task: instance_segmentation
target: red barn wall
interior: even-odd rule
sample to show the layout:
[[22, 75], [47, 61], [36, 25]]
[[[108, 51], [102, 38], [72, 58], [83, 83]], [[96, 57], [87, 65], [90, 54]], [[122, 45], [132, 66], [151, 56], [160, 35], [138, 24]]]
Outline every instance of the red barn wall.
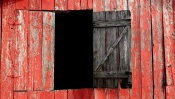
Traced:
[[[2, 41], [1, 52], [1, 78], [0, 82], [1, 88], [1, 99], [42, 99], [55, 99], [68, 99], [88, 99], [154, 99], [173, 99], [175, 90], [175, 52], [175, 34], [174, 29], [175, 1], [171, 0], [92, 0], [27, 0], [1, 0], [2, 4], [2, 11], [1, 16], [0, 27], [0, 36], [2, 32], [1, 43]], [[28, 25], [28, 20], [25, 18], [30, 16], [29, 11], [33, 10], [37, 11], [50, 10], [81, 10], [83, 9], [93, 9], [94, 12], [102, 11], [106, 11], [131, 10], [131, 18], [132, 22], [131, 26], [132, 30], [131, 36], [132, 42], [132, 50], [131, 48], [132, 56], [131, 55], [132, 63], [131, 61], [132, 69], [132, 89], [94, 89], [65, 90], [60, 91], [56, 91], [50, 90], [46, 87], [43, 89], [33, 87], [29, 88], [30, 84], [27, 84], [29, 89], [22, 90], [18, 90], [14, 88], [20, 88], [15, 82], [19, 75], [15, 75], [14, 70], [16, 62], [15, 59], [16, 55], [20, 53], [15, 49], [16, 43], [14, 37], [19, 35], [15, 34], [15, 30], [20, 24], [16, 18], [16, 12], [19, 10], [24, 10], [23, 12], [26, 16], [24, 19], [24, 23]], [[38, 13], [33, 13], [33, 16], [38, 16]], [[27, 41], [20, 41], [18, 45], [24, 42], [29, 42]], [[27, 51], [26, 44], [23, 48]], [[23, 59], [26, 60], [23, 64], [26, 64], [27, 59]], [[29, 79], [24, 77], [23, 77], [23, 79]], [[40, 62], [35, 64], [41, 64]], [[41, 82], [40, 84], [35, 86], [40, 86]]]

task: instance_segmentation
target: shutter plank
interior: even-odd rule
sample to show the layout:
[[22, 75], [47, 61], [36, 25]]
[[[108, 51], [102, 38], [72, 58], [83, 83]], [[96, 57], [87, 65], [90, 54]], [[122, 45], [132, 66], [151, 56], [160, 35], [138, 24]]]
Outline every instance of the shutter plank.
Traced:
[[13, 25], [15, 21], [15, 17], [14, 13], [15, 9], [15, 5], [14, 0], [4, 0], [2, 4], [2, 41], [3, 47], [2, 45], [1, 62], [1, 95], [1, 99], [13, 99], [13, 84], [14, 64], [15, 44], [15, 38], [14, 40], [15, 34], [15, 27]]
[[29, 84], [30, 88], [28, 89], [33, 90], [41, 90], [42, 88], [42, 26], [43, 18], [42, 20], [43, 15], [42, 17], [42, 12], [34, 11], [30, 11], [29, 14], [29, 38], [28, 42], [29, 46], [28, 52], [30, 53], [28, 53], [29, 59]]
[[16, 78], [14, 80], [14, 90], [28, 90], [28, 55], [27, 50], [28, 52], [27, 48], [28, 48], [27, 42], [28, 28], [28, 11], [26, 10], [17, 10], [16, 13], [16, 29], [15, 46], [15, 67], [14, 74]]
[[54, 51], [55, 35], [55, 13], [51, 12], [43, 12], [43, 30], [42, 51], [42, 82], [43, 86], [42, 84], [44, 90], [54, 90]]

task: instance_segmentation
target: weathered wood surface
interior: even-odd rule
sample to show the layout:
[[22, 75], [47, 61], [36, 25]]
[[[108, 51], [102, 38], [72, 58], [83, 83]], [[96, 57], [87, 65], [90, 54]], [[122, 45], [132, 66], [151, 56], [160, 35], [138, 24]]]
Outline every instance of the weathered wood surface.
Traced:
[[163, 89], [165, 86], [165, 76], [164, 78], [165, 74], [164, 69], [165, 68], [164, 65], [164, 50], [163, 45], [164, 47], [163, 38], [163, 23], [162, 25], [163, 17], [162, 18], [163, 11], [162, 7], [163, 3], [163, 0], [152, 0], [151, 3], [152, 19], [152, 36], [153, 40], [152, 38], [153, 48], [153, 68], [154, 72], [153, 70], [154, 79], [153, 77], [154, 81], [154, 99], [165, 99], [165, 90]]
[[16, 0], [16, 7], [14, 8], [22, 10], [23, 8], [23, 10], [26, 9], [26, 11], [29, 7], [28, 8], [29, 4], [29, 0]]
[[94, 90], [92, 89], [74, 89], [72, 90], [68, 90], [68, 95], [67, 99], [94, 99]]
[[56, 91], [55, 92], [55, 99], [60, 99], [61, 96], [61, 99], [67, 99], [67, 92], [68, 94], [67, 90], [58, 90]]
[[42, 76], [42, 39], [43, 35], [42, 32], [43, 20], [43, 16], [42, 12], [34, 11], [29, 11], [29, 28], [28, 45], [30, 46], [28, 46], [29, 68], [29, 90], [41, 90], [42, 88], [42, 78], [41, 80]]
[[27, 92], [14, 92], [14, 99], [28, 99], [28, 95]]
[[68, 2], [68, 10], [74, 10], [74, 6], [75, 0], [70, 0], [66, 1]]
[[15, 8], [15, 4], [13, 0], [4, 0], [2, 6], [2, 41], [3, 47], [2, 45], [1, 62], [1, 99], [13, 99], [13, 94], [14, 74], [14, 70], [15, 52], [15, 19], [15, 12], [14, 14]]
[[[98, 88], [94, 89], [94, 91], [95, 95], [94, 93], [94, 99], [120, 99], [118, 95], [118, 90], [116, 89], [109, 89], [105, 88], [101, 89], [102, 88]], [[125, 98], [120, 98], [123, 99], [127, 99]]]
[[81, 6], [81, 0], [75, 0], [74, 3], [75, 10], [80, 10]]
[[42, 5], [42, 1], [40, 0], [30, 0], [28, 1], [29, 3], [29, 10], [41, 10], [42, 6], [41, 3]]
[[54, 52], [55, 36], [55, 13], [51, 12], [43, 12], [43, 29], [42, 46], [42, 89], [45, 90], [54, 90]]
[[54, 8], [55, 4], [55, 0], [44, 0], [40, 1], [42, 2], [41, 6], [42, 4], [42, 8], [40, 9], [45, 10], [54, 10], [55, 6]]
[[28, 49], [27, 51], [28, 43], [28, 38], [27, 40], [28, 34], [28, 11], [26, 10], [16, 10], [15, 14], [16, 16], [15, 15], [16, 21], [15, 19], [16, 26], [15, 35], [14, 40], [15, 38], [15, 53], [14, 70], [14, 77], [15, 75], [14, 82], [14, 90], [28, 90]]
[[88, 0], [81, 0], [81, 9], [86, 10], [87, 8]]
[[69, 0], [55, 0], [55, 10], [67, 10], [68, 8], [68, 3], [67, 5], [68, 1]]

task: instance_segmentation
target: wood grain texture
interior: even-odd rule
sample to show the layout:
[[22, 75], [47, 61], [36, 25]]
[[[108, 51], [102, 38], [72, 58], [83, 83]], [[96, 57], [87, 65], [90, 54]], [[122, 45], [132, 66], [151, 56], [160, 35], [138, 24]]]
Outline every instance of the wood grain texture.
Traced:
[[[45, 92], [41, 92], [41, 99], [55, 99], [54, 96], [55, 98], [54, 93], [54, 91], [43, 91]], [[61, 97], [60, 96], [60, 98], [61, 98]]]
[[151, 39], [152, 41], [151, 26], [151, 17], [150, 12], [151, 14], [150, 9], [150, 0], [142, 0], [144, 1], [140, 2], [141, 7], [140, 10], [140, 25], [141, 41], [141, 60], [142, 82], [142, 99], [149, 99], [153, 98], [153, 73], [152, 69], [153, 71], [152, 64], [153, 66], [152, 61], [152, 43]]
[[55, 36], [55, 13], [51, 12], [43, 12], [43, 29], [42, 46], [42, 85], [44, 90], [54, 90], [54, 52]]
[[166, 99], [174, 99], [175, 95], [174, 93], [175, 91], [175, 86], [173, 85], [169, 86], [166, 86]]
[[108, 99], [107, 96], [108, 95], [107, 90], [106, 88], [99, 88], [97, 89], [98, 88], [94, 89], [94, 93], [95, 99]]
[[14, 92], [14, 99], [29, 99], [27, 98], [28, 96], [27, 92]]
[[2, 45], [1, 62], [1, 95], [1, 99], [13, 99], [13, 88], [14, 70], [15, 52], [15, 38], [14, 40], [15, 34], [15, 15], [14, 10], [15, 12], [15, 5], [14, 0], [4, 0], [2, 6], [2, 41], [3, 47]]
[[87, 1], [88, 3], [87, 5], [88, 9], [93, 9], [93, 0], [89, 0]]
[[28, 44], [29, 44], [28, 48], [29, 64], [29, 89], [32, 90], [41, 90], [42, 88], [42, 29], [43, 17], [42, 12], [34, 11], [30, 11], [29, 14], [29, 29]]
[[87, 9], [88, 0], [81, 0], [81, 10], [83, 10]]
[[90, 88], [86, 89], [82, 89], [82, 98], [80, 99], [94, 99], [94, 89]]
[[75, 3], [75, 0], [68, 0], [68, 10], [74, 10], [75, 8], [74, 9], [75, 5], [74, 7]]
[[55, 0], [55, 10], [63, 10], [63, 11], [68, 9], [68, 0]]
[[94, 90], [92, 89], [73, 89], [71, 90], [72, 89], [68, 90], [68, 99], [94, 99]]
[[42, 3], [42, 8], [40, 9], [45, 10], [54, 10], [55, 0], [43, 0], [41, 1]]
[[128, 1], [127, 3], [128, 0], [117, 0], [116, 9], [117, 11], [124, 10], [128, 10], [128, 3], [127, 5]]
[[130, 94], [128, 89], [119, 89], [119, 99], [130, 99]]
[[74, 3], [74, 9], [76, 10], [80, 10], [81, 8], [81, 0], [75, 0]]
[[93, 0], [93, 11], [96, 12], [105, 11], [105, 0]]
[[42, 92], [40, 91], [28, 91], [28, 99], [43, 99], [41, 98]]
[[29, 10], [41, 10], [41, 4], [42, 4], [41, 0], [30, 0], [28, 1], [29, 3]]
[[142, 98], [142, 94], [141, 92], [142, 88], [141, 71], [141, 43], [140, 39], [141, 41], [140, 34], [140, 9], [139, 4], [140, 6], [140, 0], [130, 0], [129, 2], [131, 13], [131, 62], [132, 70], [131, 68], [132, 72], [132, 97], [130, 98], [135, 99], [140, 99]]
[[55, 99], [60, 99], [61, 96], [61, 99], [67, 99], [68, 96], [67, 95], [68, 91], [67, 93], [67, 90], [55, 90]]
[[[1, 60], [1, 55], [2, 47], [2, 1], [0, 1], [0, 58]], [[0, 99], [1, 99], [1, 90], [2, 92], [1, 87], [1, 71], [0, 74]], [[0, 62], [0, 72], [1, 70], [1, 61]]]
[[163, 1], [161, 0], [152, 0], [151, 3], [152, 19], [152, 35], [154, 39], [152, 39], [153, 45], [153, 61], [154, 83], [154, 99], [165, 99], [165, 95], [163, 87], [164, 81], [165, 77], [164, 79], [165, 74], [164, 65], [164, 50], [163, 46], [164, 48], [163, 39], [163, 23], [162, 25], [163, 19], [162, 15], [163, 13], [163, 9], [162, 4], [163, 6]]
[[16, 0], [16, 9], [18, 9], [23, 10], [21, 9], [25, 10], [23, 9], [28, 10], [29, 6], [28, 8], [29, 5], [28, 0]]
[[15, 59], [14, 74], [16, 78], [14, 80], [14, 90], [28, 90], [28, 52], [27, 54], [28, 50], [27, 51], [28, 44], [27, 40], [28, 30], [28, 11], [26, 10], [16, 10], [15, 16], [16, 14], [16, 21], [15, 19], [16, 24], [16, 28], [15, 33], [16, 31], [16, 36], [14, 37], [15, 39]]
[[172, 33], [174, 33], [173, 20], [173, 0], [167, 1], [168, 0], [163, 0], [163, 21], [164, 33], [164, 37], [165, 53], [165, 58], [166, 74], [166, 85], [173, 85], [174, 81], [173, 83], [174, 78], [173, 80], [174, 77], [172, 71], [172, 67], [174, 67], [174, 59], [173, 61], [174, 57], [175, 53], [174, 53], [175, 51], [173, 51], [173, 44], [172, 37]]

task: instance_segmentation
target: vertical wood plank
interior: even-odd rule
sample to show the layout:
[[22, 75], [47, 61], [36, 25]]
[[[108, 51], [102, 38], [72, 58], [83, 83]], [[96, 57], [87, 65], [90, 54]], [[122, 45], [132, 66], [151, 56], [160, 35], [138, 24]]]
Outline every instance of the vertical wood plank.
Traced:
[[54, 10], [54, 7], [55, 3], [54, 5], [55, 1], [53, 0], [42, 0], [42, 10]]
[[36, 91], [29, 91], [28, 94], [28, 99], [42, 99], [41, 96], [42, 92]]
[[110, 5], [111, 7], [110, 2], [113, 0], [105, 0], [105, 5], [104, 3], [105, 9], [104, 11], [110, 11]]
[[57, 90], [59, 91], [55, 91], [55, 99], [60, 99], [61, 96], [61, 99], [67, 99], [68, 96], [67, 95], [68, 91], [67, 93], [67, 90]]
[[42, 40], [43, 38], [42, 45], [42, 79], [43, 89], [46, 90], [54, 90], [54, 51], [55, 35], [55, 13], [51, 12], [43, 12], [43, 36]]
[[93, 0], [93, 11], [96, 12], [105, 11], [105, 1], [103, 0]]
[[109, 7], [110, 12], [111, 11], [115, 11], [117, 7], [117, 1], [119, 0], [110, 0], [109, 4], [110, 2]]
[[14, 92], [14, 99], [29, 99], [27, 98], [28, 96], [27, 92]]
[[119, 89], [119, 99], [130, 99], [130, 94], [128, 89]]
[[154, 80], [154, 99], [165, 99], [165, 95], [163, 87], [164, 79], [164, 73], [165, 75], [164, 68], [164, 50], [163, 45], [164, 47], [163, 40], [163, 25], [162, 27], [163, 18], [162, 13], [163, 15], [163, 1], [161, 0], [152, 0], [151, 3], [152, 19], [152, 34], [154, 39], [153, 40], [153, 58]]
[[75, 0], [68, 0], [68, 10], [74, 10], [74, 6]]
[[82, 98], [80, 99], [94, 99], [94, 89], [90, 89], [92, 88], [88, 89], [82, 89]]
[[16, 24], [16, 37], [14, 37], [15, 39], [15, 65], [14, 74], [16, 78], [14, 78], [14, 90], [27, 90], [28, 88], [28, 67], [27, 46], [28, 46], [27, 43], [28, 27], [28, 11], [26, 10], [16, 10], [16, 22], [15, 20]]
[[[1, 60], [1, 56], [2, 46], [2, 1], [0, 1], [0, 60]], [[1, 99], [1, 90], [2, 92], [1, 87], [1, 71], [0, 74], [0, 99]], [[1, 70], [1, 61], [0, 62], [0, 72]]]
[[68, 98], [66, 99], [82, 99], [82, 90], [80, 89], [71, 89], [69, 90], [68, 91]]
[[140, 10], [140, 25], [141, 41], [141, 60], [142, 76], [142, 99], [149, 99], [153, 98], [153, 74], [152, 69], [153, 71], [152, 64], [152, 41], [151, 41], [152, 39], [151, 34], [152, 36], [151, 31], [151, 23], [150, 6], [150, 0], [142, 0], [144, 1], [140, 2], [141, 7]]
[[29, 10], [41, 10], [41, 2], [42, 4], [41, 0], [30, 0], [28, 1], [29, 3]]
[[13, 99], [13, 85], [14, 71], [14, 67], [15, 45], [14, 37], [15, 35], [15, 12], [15, 1], [13, 0], [3, 0], [2, 9], [2, 41], [3, 47], [2, 45], [1, 62], [1, 99]]
[[87, 7], [88, 5], [88, 9], [93, 9], [93, 0], [89, 0], [86, 2], [88, 2]]
[[28, 44], [29, 44], [28, 48], [29, 64], [29, 89], [32, 90], [41, 90], [42, 88], [42, 27], [43, 19], [42, 12], [34, 11], [30, 11], [29, 14], [29, 31]]
[[128, 4], [127, 0], [117, 0], [116, 10], [118, 11], [123, 10], [127, 10], [128, 7], [127, 2]]
[[[55, 99], [54, 96], [55, 98], [54, 93], [54, 91], [43, 91], [45, 92], [41, 92], [41, 99]], [[61, 97], [60, 96], [60, 98], [61, 98]]]
[[16, 0], [16, 9], [23, 9], [24, 11], [24, 9], [28, 10], [28, 6], [29, 6], [28, 0]]
[[94, 89], [94, 93], [95, 99], [107, 99], [107, 89], [103, 88], [104, 89], [100, 88], [96, 89], [98, 88]]
[[87, 9], [88, 0], [81, 0], [81, 9], [83, 10]]
[[140, 9], [139, 4], [140, 6], [140, 0], [130, 0], [129, 2], [131, 13], [131, 41], [132, 41], [131, 44], [131, 58], [132, 74], [132, 99], [139, 99], [143, 98], [140, 96], [142, 96], [141, 92], [142, 88], [141, 85], [142, 87], [141, 80], [142, 82], [141, 77], [141, 44], [140, 39], [141, 41], [140, 34]]
[[68, 0], [55, 0], [55, 10], [67, 10], [68, 8]]
[[166, 86], [166, 99], [174, 99], [175, 96], [174, 92], [175, 94], [175, 86], [173, 85], [169, 86]]
[[[109, 99], [119, 99], [118, 93], [118, 89], [108, 89], [108, 96], [107, 94], [108, 98]], [[122, 99], [121, 97], [120, 99]], [[124, 98], [123, 97], [123, 99], [124, 99]], [[128, 99], [129, 99], [129, 98], [128, 97]]]
[[173, 79], [172, 68], [175, 64], [173, 64], [174, 59], [173, 54], [175, 54], [173, 50], [172, 35], [173, 32], [174, 34], [173, 21], [173, 10], [172, 6], [173, 8], [172, 2], [173, 4], [173, 0], [168, 0], [170, 1], [164, 0], [163, 1], [163, 21], [164, 33], [164, 37], [165, 53], [165, 58], [166, 74], [166, 84], [169, 85], [173, 85]]
[[75, 10], [80, 10], [81, 8], [81, 0], [76, 0], [74, 1], [75, 3], [74, 4]]

